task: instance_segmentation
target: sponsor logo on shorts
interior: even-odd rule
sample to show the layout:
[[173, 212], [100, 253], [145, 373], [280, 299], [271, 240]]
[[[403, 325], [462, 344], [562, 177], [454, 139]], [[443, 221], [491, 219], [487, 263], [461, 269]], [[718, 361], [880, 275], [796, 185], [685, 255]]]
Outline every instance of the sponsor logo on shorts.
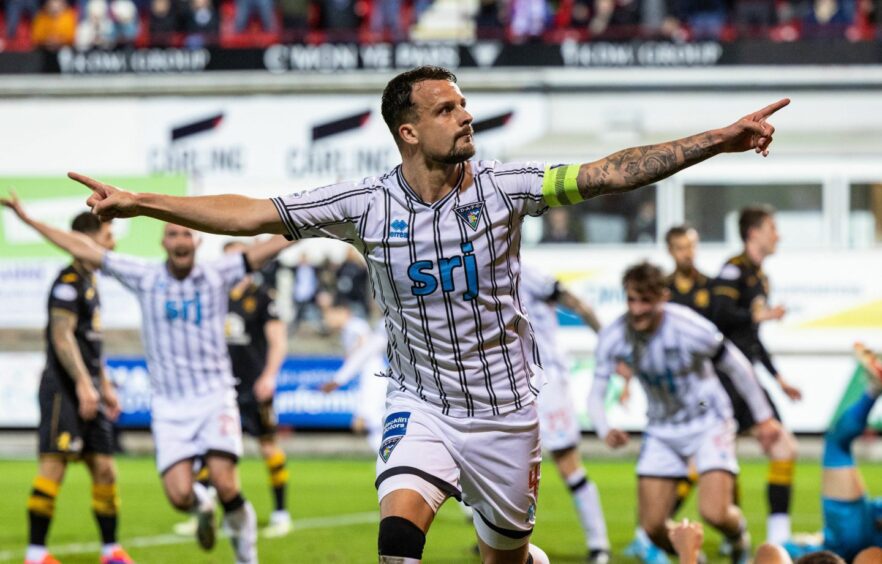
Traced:
[[535, 524], [536, 504], [532, 502], [528, 509], [526, 522], [529, 524]]
[[387, 462], [394, 449], [406, 433], [411, 412], [396, 412], [388, 415], [384, 422], [383, 434], [379, 454], [383, 461]]

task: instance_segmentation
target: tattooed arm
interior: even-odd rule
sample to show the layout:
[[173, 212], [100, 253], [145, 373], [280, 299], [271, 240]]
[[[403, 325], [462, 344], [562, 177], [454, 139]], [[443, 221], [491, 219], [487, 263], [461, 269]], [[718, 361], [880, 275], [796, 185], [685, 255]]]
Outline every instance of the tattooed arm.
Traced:
[[50, 311], [50, 333], [55, 353], [62, 367], [75, 383], [77, 396], [79, 401], [79, 413], [82, 418], [88, 420], [94, 418], [98, 407], [99, 395], [92, 382], [76, 341], [74, 333], [78, 317], [72, 312], [59, 308], [55, 308]]
[[656, 182], [720, 153], [752, 150], [767, 157], [775, 128], [765, 120], [774, 113], [789, 104], [789, 99], [783, 99], [754, 113], [747, 115], [728, 127], [709, 131], [670, 142], [625, 149], [594, 162], [581, 165], [577, 178], [578, 191], [584, 200], [596, 196], [627, 191]]

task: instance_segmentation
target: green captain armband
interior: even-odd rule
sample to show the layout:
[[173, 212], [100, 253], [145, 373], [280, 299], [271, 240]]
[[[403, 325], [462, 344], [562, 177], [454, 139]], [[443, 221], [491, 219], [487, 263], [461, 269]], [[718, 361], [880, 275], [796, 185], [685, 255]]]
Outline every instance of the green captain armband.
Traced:
[[562, 165], [564, 166], [549, 167], [545, 169], [542, 191], [543, 196], [547, 204], [552, 207], [575, 204], [584, 200], [578, 188], [577, 177], [581, 165]]

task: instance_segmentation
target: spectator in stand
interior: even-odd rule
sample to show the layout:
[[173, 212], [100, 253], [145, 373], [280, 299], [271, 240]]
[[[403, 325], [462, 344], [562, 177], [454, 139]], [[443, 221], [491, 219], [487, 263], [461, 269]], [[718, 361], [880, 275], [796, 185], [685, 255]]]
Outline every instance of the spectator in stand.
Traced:
[[173, 9], [172, 0], [152, 0], [149, 17], [149, 31], [151, 44], [158, 47], [164, 47], [171, 46], [174, 41], [175, 35], [178, 31], [178, 16]]
[[256, 11], [259, 17], [264, 31], [271, 32], [276, 31], [276, 25], [274, 11], [273, 0], [236, 0], [235, 22], [234, 27], [236, 33], [243, 33], [246, 28], [253, 13]]
[[16, 37], [19, 24], [23, 15], [33, 18], [39, 11], [39, 4], [38, 0], [6, 0], [6, 37], [9, 39]]
[[281, 15], [283, 28], [286, 40], [302, 41], [309, 27], [309, 14], [310, 0], [279, 0], [279, 7]]
[[185, 48], [196, 49], [217, 43], [219, 34], [219, 18], [211, 0], [190, 0], [190, 10], [185, 19], [184, 30], [186, 34], [184, 42]]
[[405, 32], [401, 16], [401, 0], [374, 0], [371, 12], [371, 32], [384, 40], [388, 40], [394, 42], [399, 42], [405, 38]]
[[853, 22], [853, 14], [842, 0], [814, 0], [808, 13], [803, 20], [803, 38], [825, 38], [844, 37], [846, 28]]
[[114, 23], [110, 16], [107, 0], [89, 0], [85, 7], [83, 19], [76, 28], [76, 36], [75, 45], [78, 50], [103, 49], [111, 49], [114, 45]]
[[45, 6], [38, 11], [33, 20], [32, 26], [31, 39], [34, 46], [51, 51], [56, 51], [63, 47], [73, 45], [76, 32], [76, 14], [74, 9], [69, 6], [65, 0], [47, 0]]
[[770, 2], [767, 0], [737, 0], [734, 6], [734, 23], [740, 35], [750, 37], [756, 37], [764, 33], [770, 28], [774, 27], [778, 23], [777, 10], [774, 2]]
[[302, 254], [299, 262], [294, 271], [294, 279], [293, 298], [295, 310], [291, 333], [295, 333], [303, 320], [313, 320], [317, 318], [317, 308], [315, 299], [319, 289], [319, 280], [316, 270], [310, 263], [306, 255]]
[[726, 0], [689, 0], [684, 2], [687, 12], [686, 21], [691, 31], [692, 39], [697, 40], [719, 40], [726, 24], [727, 16]]
[[336, 271], [335, 281], [337, 294], [342, 297], [354, 315], [363, 318], [368, 318], [369, 298], [368, 275], [364, 259], [356, 249], [350, 245], [346, 259]]
[[331, 39], [338, 35], [346, 39], [351, 39], [359, 24], [359, 19], [355, 10], [355, 0], [322, 0], [322, 16], [323, 26], [332, 35]]
[[479, 38], [501, 38], [504, 34], [504, 22], [502, 12], [502, 6], [500, 0], [480, 0], [476, 18], [477, 34]]
[[413, 8], [414, 12], [413, 17], [413, 21], [416, 22], [420, 19], [426, 10], [433, 4], [434, 0], [414, 0]]
[[641, 6], [637, 0], [594, 0], [594, 8], [592, 16], [588, 24], [588, 28], [592, 36], [614, 38], [633, 37], [641, 22]]
[[510, 0], [510, 30], [512, 38], [516, 42], [521, 41], [536, 40], [540, 38], [544, 32], [549, 15], [549, 9], [546, 0]]
[[555, 207], [550, 209], [546, 214], [546, 221], [543, 228], [543, 232], [540, 243], [574, 243], [583, 241], [584, 238], [576, 226], [571, 218], [569, 210], [563, 207]]
[[112, 17], [114, 41], [117, 47], [132, 47], [140, 32], [140, 19], [136, 5], [132, 0], [112, 0], [110, 7], [110, 12]]

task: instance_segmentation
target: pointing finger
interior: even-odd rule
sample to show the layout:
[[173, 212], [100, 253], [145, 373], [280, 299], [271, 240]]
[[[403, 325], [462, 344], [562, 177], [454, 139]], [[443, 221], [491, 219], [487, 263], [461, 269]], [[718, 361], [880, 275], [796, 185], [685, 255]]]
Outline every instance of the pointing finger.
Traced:
[[103, 195], [105, 194], [105, 184], [99, 181], [84, 175], [74, 172], [68, 172], [68, 177], [71, 179], [84, 185], [94, 192], [97, 192]]
[[755, 113], [757, 115], [764, 118], [769, 116], [773, 114], [782, 108], [787, 106], [790, 102], [790, 98], [785, 98], [773, 103]]

